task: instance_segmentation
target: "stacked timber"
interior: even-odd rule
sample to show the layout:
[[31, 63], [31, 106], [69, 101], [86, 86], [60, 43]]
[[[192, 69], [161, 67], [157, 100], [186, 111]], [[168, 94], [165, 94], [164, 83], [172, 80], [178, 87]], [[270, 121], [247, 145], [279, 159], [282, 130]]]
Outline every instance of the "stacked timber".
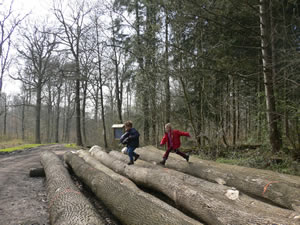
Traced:
[[[174, 154], [169, 156], [169, 158], [166, 163], [165, 167], [189, 174], [209, 181], [229, 186], [234, 187], [242, 192], [249, 194], [258, 198], [262, 198], [282, 207], [300, 212], [300, 178], [297, 176], [285, 175], [270, 171], [231, 165], [222, 164], [204, 160], [194, 157], [190, 157], [190, 162], [188, 163]], [[135, 151], [140, 155], [140, 159], [153, 163], [157, 163], [162, 160], [164, 152], [152, 146], [146, 146], [148, 147], [139, 148]]]
[[[223, 185], [218, 185], [220, 184], [215, 183], [183, 173], [172, 169], [164, 168], [163, 171], [177, 177], [181, 180], [186, 184], [196, 187], [200, 188], [216, 196], [220, 197], [223, 195], [227, 196], [230, 200], [234, 198], [234, 193], [238, 193], [240, 207], [244, 207], [246, 208], [250, 206], [253, 210], [257, 209], [260, 213], [264, 213], [264, 210], [267, 210], [281, 217], [286, 218], [297, 218], [300, 214], [299, 212], [290, 210], [283, 209], [279, 207], [274, 207], [274, 206], [258, 200], [249, 196], [239, 192], [236, 188]], [[121, 161], [126, 162], [128, 161], [128, 157], [125, 155], [117, 151], [109, 151], [109, 155]], [[158, 167], [154, 164], [143, 160], [139, 160], [134, 164], [140, 167], [151, 168], [156, 168]]]
[[[208, 224], [262, 224], [298, 224], [296, 213], [290, 210], [286, 210], [257, 201], [246, 196], [239, 196], [238, 190], [232, 190], [221, 185], [194, 178], [188, 175], [171, 170], [145, 163], [139, 160], [134, 165], [128, 166], [124, 161], [121, 155], [115, 152], [107, 153], [103, 151], [100, 147], [93, 147], [90, 151], [92, 155], [103, 164], [116, 172], [129, 178], [137, 184], [160, 192], [167, 196], [171, 199], [179, 206], [190, 212], [201, 220]], [[143, 157], [142, 152], [140, 152], [142, 159]]]
[[81, 158], [76, 154], [69, 152], [64, 155], [65, 161], [72, 169], [77, 176], [87, 185], [88, 185], [95, 194], [105, 205], [110, 211], [114, 215], [124, 224], [133, 225], [138, 225], [142, 224], [147, 225], [183, 225], [181, 224], [190, 225], [200, 225], [201, 223], [185, 215], [176, 209], [170, 206], [158, 199], [142, 191], [136, 187], [136, 185], [126, 178], [117, 174], [116, 173], [97, 162], [95, 166], [90, 166], [96, 163], [91, 158], [85, 156], [85, 160]]
[[50, 218], [50, 223], [53, 225], [98, 225], [105, 224], [103, 220], [99, 216], [94, 208], [90, 203], [80, 192], [76, 186], [73, 182], [67, 170], [64, 166], [62, 162], [54, 153], [50, 152], [43, 152], [41, 155], [41, 162], [44, 168], [46, 176]]

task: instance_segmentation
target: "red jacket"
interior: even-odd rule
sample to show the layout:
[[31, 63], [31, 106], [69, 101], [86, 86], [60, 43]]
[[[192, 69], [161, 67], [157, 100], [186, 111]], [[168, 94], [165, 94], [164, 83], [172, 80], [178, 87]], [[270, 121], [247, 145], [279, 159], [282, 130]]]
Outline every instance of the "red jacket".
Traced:
[[[181, 144], [180, 140], [180, 136], [185, 136], [190, 137], [190, 134], [188, 132], [184, 132], [177, 130], [171, 130], [171, 134], [173, 147], [174, 150], [179, 148]], [[169, 150], [170, 148], [170, 142], [168, 140], [168, 133], [165, 132], [165, 134], [161, 141], [160, 145], [164, 145], [166, 142]]]

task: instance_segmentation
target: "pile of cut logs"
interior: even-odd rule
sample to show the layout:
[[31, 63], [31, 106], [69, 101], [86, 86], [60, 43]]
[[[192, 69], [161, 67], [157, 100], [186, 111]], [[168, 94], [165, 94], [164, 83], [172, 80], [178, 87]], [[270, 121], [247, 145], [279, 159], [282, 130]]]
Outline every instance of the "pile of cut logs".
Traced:
[[[83, 183], [88, 186], [93, 193], [122, 224], [135, 225], [173, 225], [203, 224], [218, 225], [276, 224], [292, 225], [300, 224], [300, 178], [296, 176], [285, 175], [269, 171], [221, 164], [191, 156], [189, 163], [175, 155], [171, 155], [163, 168], [158, 163], [162, 158], [163, 152], [152, 146], [146, 146], [135, 150], [141, 157], [132, 165], [127, 165], [128, 156], [118, 151], [105, 152], [100, 146], [93, 146], [89, 151], [83, 150], [71, 151], [64, 154], [64, 160], [66, 164]], [[43, 152], [40, 157], [46, 176], [50, 218], [51, 224], [93, 225], [105, 223], [97, 211], [78, 189], [74, 184], [64, 163], [53, 152]], [[150, 190], [163, 196], [155, 195], [144, 190]]]

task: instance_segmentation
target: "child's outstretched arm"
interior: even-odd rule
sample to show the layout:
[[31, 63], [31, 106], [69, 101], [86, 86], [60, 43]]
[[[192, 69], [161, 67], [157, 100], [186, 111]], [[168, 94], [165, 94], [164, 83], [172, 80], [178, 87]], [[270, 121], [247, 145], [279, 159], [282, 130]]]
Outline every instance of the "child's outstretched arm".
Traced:
[[179, 135], [182, 136], [184, 136], [191, 137], [189, 132], [187, 132], [179, 131]]

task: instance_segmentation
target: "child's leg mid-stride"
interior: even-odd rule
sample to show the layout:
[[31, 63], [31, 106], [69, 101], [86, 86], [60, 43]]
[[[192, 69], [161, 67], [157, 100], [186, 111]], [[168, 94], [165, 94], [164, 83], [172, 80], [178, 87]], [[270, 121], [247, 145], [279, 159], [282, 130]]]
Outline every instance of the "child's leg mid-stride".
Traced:
[[181, 156], [187, 160], [188, 163], [189, 160], [189, 155], [182, 152], [178, 149], [177, 150], [176, 148], [175, 153]]
[[[181, 156], [187, 160], [188, 163], [189, 160], [189, 155], [184, 153], [180, 151], [178, 150], [180, 149], [175, 149], [175, 151], [174, 149], [175, 153]], [[160, 164], [165, 165], [166, 160], [168, 159], [169, 153], [170, 153], [172, 149], [168, 149], [165, 153], [163, 157], [163, 159], [160, 163]]]
[[[128, 151], [129, 159], [130, 157], [130, 162], [127, 164], [130, 165], [134, 164], [134, 160], [135, 161], [139, 158], [139, 155], [134, 152], [135, 148], [133, 147], [127, 147]], [[134, 159], [133, 158], [134, 156]]]
[[170, 152], [171, 152], [172, 149], [168, 149], [163, 156], [163, 159], [167, 160]]
[[160, 164], [165, 165], [166, 160], [168, 159], [169, 153], [170, 153], [172, 149], [170, 149], [172, 148], [168, 149], [165, 153], [163, 157], [163, 159], [160, 163]]

